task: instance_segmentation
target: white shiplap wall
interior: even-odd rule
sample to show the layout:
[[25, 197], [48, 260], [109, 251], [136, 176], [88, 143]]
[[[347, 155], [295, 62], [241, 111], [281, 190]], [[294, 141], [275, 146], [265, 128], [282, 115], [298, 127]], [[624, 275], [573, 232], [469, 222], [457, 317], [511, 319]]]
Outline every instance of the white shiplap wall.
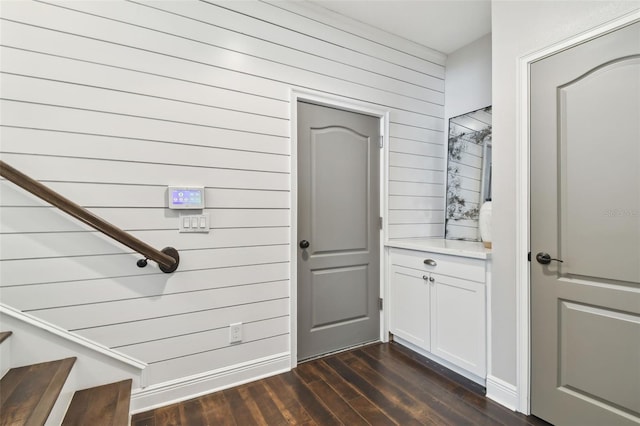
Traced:
[[[443, 145], [444, 58], [440, 55], [296, 3], [244, 1], [219, 3], [186, 1], [162, 2], [86, 1], [64, 2], [2, 1], [1, 10], [1, 147], [2, 159], [155, 247], [175, 246], [181, 253], [180, 269], [173, 274], [162, 274], [154, 265], [138, 269], [131, 251], [68, 217], [4, 180], [0, 182], [1, 229], [1, 299], [6, 303], [149, 363], [149, 384], [156, 384], [289, 351], [290, 135], [290, 88], [305, 88], [374, 104], [390, 110], [389, 238], [443, 236], [445, 162]], [[210, 234], [178, 234], [177, 212], [165, 209], [165, 189], [170, 183], [206, 186], [206, 211], [212, 217]], [[227, 325], [239, 321], [245, 323], [243, 344], [229, 346]]]

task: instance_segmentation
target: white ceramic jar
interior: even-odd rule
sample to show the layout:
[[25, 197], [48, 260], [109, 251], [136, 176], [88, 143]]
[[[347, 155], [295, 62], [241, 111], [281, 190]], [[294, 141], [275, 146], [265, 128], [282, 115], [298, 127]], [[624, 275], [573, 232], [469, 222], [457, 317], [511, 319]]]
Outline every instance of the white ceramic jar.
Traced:
[[479, 226], [480, 236], [482, 240], [485, 247], [488, 248], [492, 247], [491, 229], [492, 225], [492, 204], [491, 200], [487, 200], [481, 207], [479, 213]]

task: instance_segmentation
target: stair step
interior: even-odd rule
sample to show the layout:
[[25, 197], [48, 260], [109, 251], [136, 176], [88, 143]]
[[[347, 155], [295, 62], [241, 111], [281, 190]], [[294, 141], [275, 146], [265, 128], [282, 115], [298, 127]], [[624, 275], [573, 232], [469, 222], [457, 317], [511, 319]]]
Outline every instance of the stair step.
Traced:
[[36, 364], [10, 369], [0, 381], [0, 425], [44, 425], [55, 403], [76, 359], [73, 357], [60, 360]]
[[11, 331], [7, 331], [5, 332], [0, 332], [0, 343], [1, 343], [5, 340], [10, 336], [12, 335], [12, 333]]
[[62, 423], [63, 426], [86, 425], [117, 426], [125, 426], [129, 424], [129, 411], [132, 381], [132, 379], [78, 391], [74, 395], [66, 415]]

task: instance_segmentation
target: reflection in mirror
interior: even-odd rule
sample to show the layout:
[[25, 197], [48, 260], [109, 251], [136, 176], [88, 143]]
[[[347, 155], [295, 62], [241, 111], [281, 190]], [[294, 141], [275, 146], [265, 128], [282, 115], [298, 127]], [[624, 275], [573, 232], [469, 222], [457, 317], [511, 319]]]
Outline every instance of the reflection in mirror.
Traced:
[[491, 199], [492, 119], [492, 106], [449, 119], [447, 185], [447, 196], [445, 238], [459, 240], [480, 241], [478, 225], [479, 211], [483, 202]]

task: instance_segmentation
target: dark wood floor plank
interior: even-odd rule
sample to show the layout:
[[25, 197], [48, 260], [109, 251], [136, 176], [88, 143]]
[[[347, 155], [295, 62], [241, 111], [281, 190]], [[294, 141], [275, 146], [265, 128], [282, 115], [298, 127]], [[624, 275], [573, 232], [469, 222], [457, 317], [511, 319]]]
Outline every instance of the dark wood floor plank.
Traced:
[[331, 385], [342, 398], [348, 401], [358, 398], [362, 396], [350, 383], [345, 380], [332, 369], [322, 360], [319, 360], [313, 364], [314, 371], [326, 382], [331, 384]]
[[424, 370], [425, 380], [431, 380], [434, 385], [439, 386], [448, 391], [466, 403], [479, 410], [489, 417], [495, 420], [497, 424], [514, 425], [523, 425], [528, 424], [527, 420], [518, 416], [517, 414], [500, 406], [488, 399], [478, 391], [479, 385], [468, 386], [459, 379], [455, 381], [444, 375], [438, 370], [430, 368], [433, 362], [397, 344], [392, 344], [385, 348], [388, 352], [390, 360], [399, 357], [404, 362], [412, 362], [416, 369], [420, 371]]
[[205, 416], [205, 412], [201, 404], [201, 400], [197, 399], [192, 399], [187, 401], [186, 401], [181, 404], [180, 419], [184, 422], [183, 425], [196, 426], [205, 426], [209, 425], [209, 421]]
[[340, 359], [335, 356], [326, 359], [325, 363], [331, 367], [338, 374], [358, 389], [360, 393], [371, 401], [381, 410], [397, 423], [404, 425], [417, 425], [423, 424], [413, 417], [411, 413], [407, 412], [401, 402], [401, 398], [394, 390], [382, 383], [380, 383], [376, 380], [373, 384], [354, 371]]
[[392, 420], [376, 406], [359, 392], [350, 384], [340, 376], [322, 360], [318, 360], [309, 366], [327, 383], [346, 401], [368, 422], [373, 425], [393, 425], [397, 424]]
[[205, 420], [205, 424], [225, 426], [237, 426], [235, 421], [229, 404], [222, 391], [206, 395], [199, 398], [189, 401], [189, 405], [188, 409], [198, 410], [199, 409], [201, 413], [201, 417]]
[[306, 362], [297, 365], [295, 369], [296, 373], [304, 382], [308, 384], [313, 382], [317, 380], [322, 380], [322, 378], [314, 366], [318, 363], [316, 362]]
[[416, 398], [426, 403], [444, 417], [452, 420], [457, 424], [473, 424], [486, 425], [505, 424], [462, 401], [453, 393], [443, 388], [424, 376], [423, 369], [409, 363], [387, 356], [382, 356], [373, 349], [365, 349], [359, 352], [361, 360], [389, 379], [396, 383]]
[[443, 416], [432, 407], [423, 401], [416, 398], [399, 384], [395, 382], [380, 372], [372, 368], [360, 359], [353, 351], [341, 357], [344, 363], [356, 372], [364, 379], [377, 388], [382, 390], [387, 396], [392, 401], [412, 418], [421, 424], [456, 425], [463, 425], [470, 423], [460, 416], [453, 416], [450, 418]]
[[315, 424], [315, 423], [297, 398], [293, 390], [282, 381], [279, 376], [275, 376], [265, 379], [264, 382], [265, 386], [274, 402], [280, 409], [283, 415], [290, 424]]
[[325, 382], [321, 380], [316, 380], [307, 385], [312, 391], [332, 412], [344, 425], [368, 425], [367, 421], [354, 410], [353, 407], [338, 395], [336, 391]]
[[281, 425], [322, 426], [335, 424], [384, 426], [425, 424], [444, 425], [479, 425], [550, 426], [545, 422], [531, 416], [525, 416], [502, 407], [484, 396], [484, 388], [418, 354], [395, 343], [370, 345], [327, 357], [302, 363], [294, 370], [257, 381], [166, 407], [133, 416], [131, 426], [179, 426], [222, 425], [226, 426]]
[[397, 425], [400, 424], [394, 421], [378, 407], [371, 402], [370, 400], [363, 396], [352, 399], [349, 403], [370, 425], [377, 426], [390, 426]]
[[266, 421], [263, 417], [254, 401], [251, 401], [246, 384], [235, 388], [228, 389], [223, 392], [230, 405], [231, 411], [238, 425], [267, 425]]
[[182, 424], [181, 414], [182, 404], [175, 404], [157, 409], [155, 415], [155, 421], [156, 425], [160, 426], [181, 426]]
[[272, 426], [287, 425], [288, 423], [287, 419], [283, 416], [271, 396], [262, 382], [256, 382], [248, 386], [250, 396], [255, 402], [263, 417], [268, 425]]
[[15, 368], [8, 371], [0, 382], [1, 394], [0, 401], [0, 425], [29, 424], [44, 424], [54, 405], [76, 359], [76, 357]]
[[99, 424], [103, 426], [118, 426], [129, 423], [129, 410], [132, 379], [122, 381], [82, 390], [75, 392], [62, 424], [64, 426], [80, 426], [92, 424]]
[[331, 411], [320, 402], [313, 393], [304, 383], [299, 377], [292, 372], [279, 374], [279, 378], [284, 381], [291, 390], [314, 421], [319, 425], [340, 425], [341, 423]]
[[426, 358], [396, 343], [392, 343], [379, 349], [384, 353], [391, 357], [399, 357], [404, 360], [410, 359], [426, 377], [434, 380], [434, 384], [448, 390], [459, 397], [464, 402], [476, 408], [495, 420], [497, 424], [514, 425], [547, 425], [549, 424], [532, 416], [526, 416], [507, 409], [484, 396], [484, 388], [477, 384], [463, 377], [456, 375], [433, 361]]

